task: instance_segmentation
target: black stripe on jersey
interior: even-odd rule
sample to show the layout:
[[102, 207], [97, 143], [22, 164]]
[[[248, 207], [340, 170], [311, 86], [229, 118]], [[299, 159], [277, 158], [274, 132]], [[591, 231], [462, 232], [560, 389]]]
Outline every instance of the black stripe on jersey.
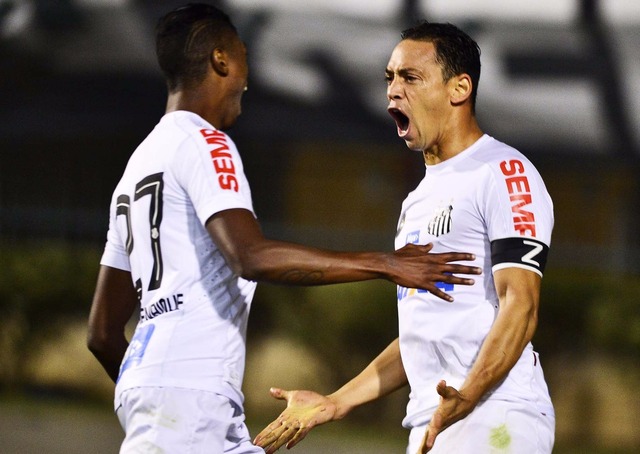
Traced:
[[527, 268], [542, 274], [546, 265], [549, 247], [545, 244], [536, 239], [523, 237], [515, 237], [495, 240], [491, 242], [491, 253], [492, 267], [504, 268], [506, 264], [516, 266]]

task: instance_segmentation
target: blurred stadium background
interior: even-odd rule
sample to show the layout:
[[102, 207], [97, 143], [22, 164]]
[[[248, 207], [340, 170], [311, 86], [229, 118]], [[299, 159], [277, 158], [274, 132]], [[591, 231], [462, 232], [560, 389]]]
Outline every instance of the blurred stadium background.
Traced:
[[[544, 279], [540, 324], [534, 345], [541, 352], [557, 413], [557, 453], [634, 453], [640, 451], [640, 247], [638, 229], [640, 198], [640, 3], [636, 0], [491, 0], [231, 0], [216, 2], [231, 14], [248, 46], [251, 69], [249, 89], [238, 125], [230, 132], [242, 153], [259, 217], [268, 236], [325, 247], [347, 249], [391, 249], [400, 202], [422, 176], [421, 156], [406, 150], [386, 112], [383, 70], [400, 31], [421, 18], [457, 23], [476, 38], [482, 49], [483, 70], [479, 91], [478, 117], [485, 131], [523, 151], [540, 169], [555, 203], [556, 224], [548, 269]], [[164, 113], [165, 90], [153, 56], [153, 25], [160, 14], [184, 2], [163, 0], [0, 0], [0, 451], [10, 453], [116, 453], [122, 435], [110, 408], [112, 386], [84, 346], [84, 330], [106, 228], [109, 198], [130, 153]], [[282, 409], [267, 396], [269, 386], [306, 387], [328, 392], [358, 371], [396, 335], [395, 288], [384, 281], [304, 290], [260, 285], [251, 317], [245, 387], [248, 422], [255, 433]], [[407, 395], [404, 391], [355, 413], [346, 422], [318, 430], [293, 452], [378, 453], [404, 452], [406, 433], [399, 427]]]

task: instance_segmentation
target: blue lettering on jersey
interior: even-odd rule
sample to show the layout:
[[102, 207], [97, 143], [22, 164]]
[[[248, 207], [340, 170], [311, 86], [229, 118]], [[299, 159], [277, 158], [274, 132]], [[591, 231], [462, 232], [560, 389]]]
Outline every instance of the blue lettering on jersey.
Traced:
[[[425, 293], [429, 293], [427, 290], [421, 289], [405, 288], [407, 287], [397, 286], [397, 298], [399, 302], [406, 297], [411, 296], [415, 294]], [[440, 289], [446, 292], [450, 292], [454, 290], [454, 284], [441, 282], [436, 282], [435, 286]]]
[[419, 244], [420, 233], [419, 229], [418, 231], [414, 231], [407, 234], [406, 240], [405, 244]]
[[142, 360], [148, 344], [155, 328], [155, 324], [150, 324], [138, 328], [131, 340], [121, 367], [118, 378], [116, 382], [120, 379], [124, 372], [131, 367], [138, 365]]
[[[397, 297], [398, 301], [400, 301], [408, 296], [411, 296], [415, 294], [425, 293], [429, 293], [427, 290], [421, 289], [405, 288], [407, 287], [397, 286]], [[406, 237], [406, 244], [419, 244], [420, 234], [420, 230], [416, 230], [408, 233]], [[446, 292], [450, 292], [454, 290], [454, 284], [447, 283], [441, 282], [436, 282], [435, 286], [440, 289]]]

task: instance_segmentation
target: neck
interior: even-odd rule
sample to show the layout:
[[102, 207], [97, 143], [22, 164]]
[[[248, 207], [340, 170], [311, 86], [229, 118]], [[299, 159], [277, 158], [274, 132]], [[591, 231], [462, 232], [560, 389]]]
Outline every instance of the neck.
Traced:
[[438, 141], [431, 146], [423, 151], [424, 160], [427, 165], [434, 165], [452, 158], [472, 145], [482, 137], [483, 133], [476, 121], [474, 116], [470, 120], [464, 127], [457, 126], [446, 135], [449, 139]]
[[169, 93], [166, 105], [165, 113], [173, 112], [180, 110], [192, 112], [198, 115], [218, 129], [221, 127], [222, 120], [218, 109], [213, 109], [212, 106], [216, 104], [212, 100], [211, 93], [203, 86], [192, 89], [178, 89]]

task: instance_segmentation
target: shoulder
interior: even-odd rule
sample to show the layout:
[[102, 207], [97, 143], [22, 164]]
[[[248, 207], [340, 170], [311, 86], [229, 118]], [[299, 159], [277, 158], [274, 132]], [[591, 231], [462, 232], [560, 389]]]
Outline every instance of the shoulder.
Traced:
[[530, 164], [528, 158], [521, 152], [515, 148], [488, 135], [485, 135], [479, 140], [478, 147], [473, 156], [475, 160], [486, 164], [493, 167], [502, 165], [503, 162], [511, 160], [516, 160], [525, 161]]
[[154, 147], [168, 152], [172, 155], [174, 160], [182, 161], [194, 160], [187, 157], [202, 159], [213, 159], [216, 153], [225, 153], [229, 157], [237, 153], [237, 149], [231, 138], [224, 132], [217, 129], [197, 114], [185, 111], [177, 111], [165, 114], [152, 133]]
[[491, 172], [493, 175], [501, 180], [521, 176], [527, 176], [539, 178], [539, 173], [533, 163], [521, 152], [515, 148], [509, 145], [499, 141], [490, 136], [484, 135], [477, 150], [473, 155], [473, 159]]

